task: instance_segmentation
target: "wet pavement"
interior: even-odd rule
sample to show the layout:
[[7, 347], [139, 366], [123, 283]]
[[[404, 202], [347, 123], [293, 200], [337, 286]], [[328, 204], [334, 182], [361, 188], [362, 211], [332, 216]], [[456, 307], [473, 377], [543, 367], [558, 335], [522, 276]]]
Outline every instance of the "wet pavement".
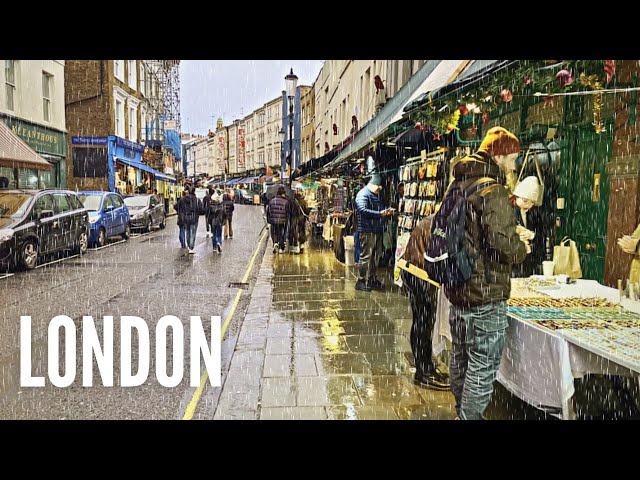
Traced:
[[395, 286], [384, 292], [356, 292], [354, 270], [337, 261], [330, 250], [314, 247], [300, 255], [272, 255], [270, 242], [263, 260], [215, 418], [280, 419], [453, 419], [455, 415], [451, 393], [427, 390], [413, 385], [410, 358], [409, 331], [411, 324], [411, 313], [408, 301]]
[[[219, 314], [224, 321], [239, 290], [229, 283], [241, 281], [264, 225], [261, 208], [250, 206], [237, 206], [234, 218], [234, 238], [224, 242], [222, 254], [213, 253], [210, 239], [205, 237], [205, 227], [201, 217], [194, 256], [179, 248], [176, 217], [169, 217], [166, 230], [155, 230], [150, 234], [135, 236], [123, 244], [114, 238], [109, 247], [90, 251], [85, 256], [72, 258], [28, 272], [20, 272], [0, 280], [0, 419], [177, 419], [181, 417], [196, 388], [189, 387], [189, 316], [200, 315], [206, 332], [210, 329], [210, 316]], [[94, 387], [82, 387], [82, 355], [79, 326], [83, 315], [93, 315], [102, 342], [102, 315], [135, 315], [147, 320], [151, 341], [151, 360], [148, 381], [140, 387], [118, 388], [120, 348], [119, 328], [114, 327], [114, 387], [104, 388], [96, 367], [93, 373]], [[46, 375], [46, 329], [51, 319], [61, 313], [74, 319], [78, 333], [76, 362], [77, 366], [76, 381], [68, 388], [52, 387]], [[161, 317], [169, 314], [181, 318], [185, 328], [184, 379], [176, 388], [166, 388], [160, 385], [155, 374], [155, 326]], [[19, 327], [21, 315], [32, 315], [32, 357], [34, 375], [45, 375], [47, 385], [43, 388], [21, 388], [19, 382]], [[222, 347], [223, 372], [228, 366], [243, 315], [249, 299], [249, 292], [243, 291]], [[212, 418], [221, 388], [207, 388], [195, 412], [195, 418]]]

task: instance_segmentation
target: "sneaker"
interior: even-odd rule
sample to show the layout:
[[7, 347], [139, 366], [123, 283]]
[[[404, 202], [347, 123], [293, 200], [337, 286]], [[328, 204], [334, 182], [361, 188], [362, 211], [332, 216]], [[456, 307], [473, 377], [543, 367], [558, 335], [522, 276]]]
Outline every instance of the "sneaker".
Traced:
[[369, 292], [371, 292], [372, 289], [371, 288], [366, 282], [359, 280], [356, 282], [355, 289], [357, 290]]
[[414, 384], [421, 387], [429, 389], [442, 391], [450, 389], [450, 385], [448, 376], [440, 371], [436, 370], [435, 372], [426, 375], [422, 374], [416, 374], [414, 377]]
[[195, 250], [191, 249], [190, 248], [188, 253], [191, 254], [195, 254]]
[[291, 253], [295, 254], [299, 254], [300, 252], [300, 247], [296, 246], [295, 247], [291, 247]]
[[207, 232], [206, 236], [209, 238], [213, 237], [213, 234], [211, 232]]
[[273, 248], [273, 252], [274, 254], [278, 252], [279, 247], [278, 244], [274, 244]]
[[280, 254], [284, 254], [286, 253], [285, 249], [280, 249], [279, 252]]
[[218, 243], [217, 248], [218, 253], [222, 253], [221, 244], [220, 246]]

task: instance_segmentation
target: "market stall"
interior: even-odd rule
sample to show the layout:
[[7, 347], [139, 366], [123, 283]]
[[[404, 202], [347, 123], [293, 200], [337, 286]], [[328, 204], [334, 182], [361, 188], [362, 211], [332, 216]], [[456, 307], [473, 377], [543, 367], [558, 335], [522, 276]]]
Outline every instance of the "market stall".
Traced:
[[[508, 312], [510, 320], [505, 346], [497, 379], [512, 393], [527, 403], [567, 419], [575, 418], [572, 399], [575, 392], [573, 380], [589, 374], [604, 374], [640, 377], [640, 302], [621, 296], [619, 291], [590, 280], [577, 280], [575, 284], [567, 284], [563, 276], [550, 278], [534, 276], [526, 279], [512, 279], [512, 290]], [[435, 353], [442, 351], [445, 338], [451, 340], [448, 319], [448, 303], [441, 291], [433, 343]]]

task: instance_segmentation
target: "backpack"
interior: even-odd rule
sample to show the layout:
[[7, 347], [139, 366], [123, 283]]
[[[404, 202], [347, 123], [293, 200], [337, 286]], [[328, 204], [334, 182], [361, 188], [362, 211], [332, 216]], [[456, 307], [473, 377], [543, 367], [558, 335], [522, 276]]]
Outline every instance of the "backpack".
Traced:
[[214, 218], [220, 215], [223, 211], [224, 207], [222, 203], [218, 203], [211, 201], [208, 206], [208, 209], [207, 213], [209, 218]]
[[468, 252], [465, 243], [468, 197], [487, 187], [498, 183], [493, 179], [488, 177], [478, 179], [467, 185], [458, 183], [454, 185], [445, 197], [440, 208], [433, 219], [430, 239], [425, 253], [426, 263], [426, 270], [430, 278], [444, 286], [455, 287], [463, 284], [470, 279], [475, 269], [475, 258]]

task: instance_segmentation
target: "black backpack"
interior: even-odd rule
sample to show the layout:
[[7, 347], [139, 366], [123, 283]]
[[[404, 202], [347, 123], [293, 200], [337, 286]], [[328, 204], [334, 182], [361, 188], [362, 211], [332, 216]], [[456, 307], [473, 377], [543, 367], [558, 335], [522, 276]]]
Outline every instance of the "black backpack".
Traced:
[[430, 239], [425, 253], [426, 263], [426, 270], [430, 278], [444, 286], [453, 287], [466, 283], [471, 277], [475, 269], [475, 258], [467, 251], [465, 243], [468, 197], [486, 187], [497, 184], [496, 180], [487, 177], [468, 182], [454, 184], [446, 195], [440, 208], [433, 219]]
[[208, 215], [210, 218], [214, 218], [222, 214], [224, 207], [222, 203], [217, 203], [212, 200], [211, 200], [208, 206]]

